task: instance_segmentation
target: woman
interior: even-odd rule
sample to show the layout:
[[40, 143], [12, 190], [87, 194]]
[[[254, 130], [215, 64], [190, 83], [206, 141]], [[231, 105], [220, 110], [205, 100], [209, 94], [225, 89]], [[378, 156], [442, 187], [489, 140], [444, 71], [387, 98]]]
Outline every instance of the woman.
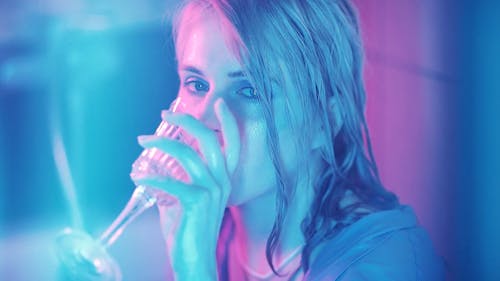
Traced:
[[174, 21], [174, 35], [180, 82], [178, 97], [184, 105], [181, 113], [164, 112], [163, 117], [167, 122], [177, 125], [197, 141], [191, 147], [175, 141], [153, 136], [143, 136], [138, 141], [145, 147], [156, 147], [176, 158], [189, 176], [181, 180], [150, 176], [133, 179], [139, 184], [153, 186], [174, 196], [177, 200], [176, 207], [159, 205], [169, 258], [176, 280], [443, 280], [440, 265], [426, 233], [417, 223], [411, 208], [399, 205], [396, 195], [385, 190], [379, 178], [371, 150], [367, 126], [364, 115], [365, 93], [362, 81], [362, 50], [356, 13], [348, 1], [336, 0], [299, 1], [202, 0], [185, 2]]

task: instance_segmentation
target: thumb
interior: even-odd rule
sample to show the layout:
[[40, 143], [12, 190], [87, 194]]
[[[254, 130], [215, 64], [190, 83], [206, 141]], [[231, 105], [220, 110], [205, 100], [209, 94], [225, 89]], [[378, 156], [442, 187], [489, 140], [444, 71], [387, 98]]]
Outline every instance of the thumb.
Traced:
[[173, 201], [169, 200], [167, 204], [161, 202], [161, 201], [157, 203], [159, 213], [161, 230], [164, 239], [167, 245], [167, 247], [171, 249], [173, 244], [175, 235], [173, 234], [177, 231], [182, 213], [182, 208], [178, 201]]

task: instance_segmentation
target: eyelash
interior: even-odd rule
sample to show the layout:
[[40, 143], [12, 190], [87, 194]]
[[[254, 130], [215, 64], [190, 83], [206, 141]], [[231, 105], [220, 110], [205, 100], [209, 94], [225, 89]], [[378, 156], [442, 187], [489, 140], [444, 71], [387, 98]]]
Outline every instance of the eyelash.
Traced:
[[[204, 81], [200, 79], [194, 78], [187, 78], [183, 84], [183, 85], [186, 89], [186, 90], [192, 94], [198, 95], [202, 95], [210, 90], [210, 87], [207, 82]], [[249, 86], [244, 86], [237, 90], [236, 93], [250, 99], [257, 99], [258, 97], [254, 88]], [[246, 93], [246, 89], [252, 90], [250, 94]]]
[[[237, 93], [242, 95], [246, 97], [247, 98], [253, 99], [257, 99], [258, 97], [256, 93], [256, 92], [255, 88], [247, 86], [248, 87], [243, 87], [238, 90], [237, 89]], [[247, 89], [249, 89], [251, 90], [251, 94], [242, 93]]]
[[[183, 84], [184, 86], [187, 90], [188, 91], [193, 94], [201, 95], [203, 93], [199, 93], [201, 92], [206, 93], [204, 92], [208, 92], [210, 88], [209, 87], [208, 83], [205, 82], [197, 79], [188, 78]], [[200, 84], [202, 88], [199, 88]]]

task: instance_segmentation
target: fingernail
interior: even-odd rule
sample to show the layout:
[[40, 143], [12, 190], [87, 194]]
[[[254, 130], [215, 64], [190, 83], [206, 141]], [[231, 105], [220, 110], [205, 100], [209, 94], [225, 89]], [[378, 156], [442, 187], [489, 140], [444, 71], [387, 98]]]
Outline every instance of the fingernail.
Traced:
[[161, 115], [162, 119], [166, 119], [173, 114], [172, 113], [170, 110], [162, 110]]
[[135, 185], [144, 185], [148, 184], [148, 179], [143, 176], [139, 176], [137, 177], [131, 176], [131, 178]]
[[220, 110], [227, 112], [228, 110], [224, 100], [221, 98], [219, 98], [216, 102], [217, 104], [217, 108], [218, 106]]

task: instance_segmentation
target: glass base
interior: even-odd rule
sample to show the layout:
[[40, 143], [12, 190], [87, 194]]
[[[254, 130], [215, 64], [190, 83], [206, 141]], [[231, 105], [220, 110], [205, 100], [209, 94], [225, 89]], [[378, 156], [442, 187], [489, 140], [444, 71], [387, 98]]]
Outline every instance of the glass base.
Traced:
[[121, 272], [118, 265], [114, 260], [107, 252], [105, 247], [87, 233], [69, 228], [63, 231], [56, 239], [56, 252], [60, 262], [59, 267], [59, 280], [97, 281], [122, 281]]

